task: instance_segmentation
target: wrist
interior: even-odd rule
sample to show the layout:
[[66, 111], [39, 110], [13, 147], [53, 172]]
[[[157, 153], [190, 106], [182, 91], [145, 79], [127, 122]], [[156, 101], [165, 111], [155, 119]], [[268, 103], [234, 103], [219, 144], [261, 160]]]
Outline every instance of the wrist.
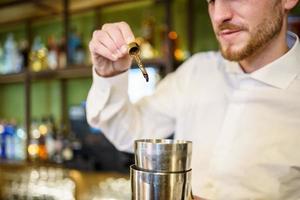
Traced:
[[96, 75], [97, 75], [104, 78], [108, 78], [116, 76], [121, 74], [127, 71], [129, 70], [127, 69], [126, 69], [122, 71], [115, 71], [111, 73], [104, 73], [100, 71], [102, 70], [100, 70], [96, 67], [94, 67], [94, 69], [96, 73]]

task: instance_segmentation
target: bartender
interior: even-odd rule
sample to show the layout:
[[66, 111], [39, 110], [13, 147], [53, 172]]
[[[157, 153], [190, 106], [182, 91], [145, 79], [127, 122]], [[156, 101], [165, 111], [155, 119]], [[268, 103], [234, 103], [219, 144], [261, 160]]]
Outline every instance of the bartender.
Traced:
[[300, 51], [299, 38], [293, 33], [287, 31], [287, 19], [289, 11], [298, 4], [298, 0], [208, 0], [208, 9], [215, 34], [220, 46], [220, 52], [208, 52], [195, 54], [173, 73], [161, 81], [153, 95], [142, 99], [134, 104], [130, 102], [127, 94], [128, 82], [128, 70], [133, 59], [128, 55], [128, 46], [135, 38], [129, 25], [125, 21], [103, 25], [102, 29], [95, 31], [89, 45], [93, 64], [93, 82], [87, 98], [87, 119], [91, 126], [102, 128], [107, 138], [121, 151], [132, 151], [133, 141], [142, 138], [164, 138], [175, 132], [175, 139], [193, 140], [193, 156], [192, 160], [193, 178], [193, 192], [203, 199], [216, 199], [225, 200], [245, 199], [292, 200], [300, 198]]

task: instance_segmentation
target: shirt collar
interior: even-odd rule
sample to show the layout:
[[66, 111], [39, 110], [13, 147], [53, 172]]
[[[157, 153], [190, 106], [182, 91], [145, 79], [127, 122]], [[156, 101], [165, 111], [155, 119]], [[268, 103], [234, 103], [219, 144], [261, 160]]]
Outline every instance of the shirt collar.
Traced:
[[[249, 74], [250, 77], [257, 80], [265, 83], [272, 86], [282, 89], [286, 89], [295, 78], [300, 71], [300, 48], [299, 39], [297, 35], [291, 32], [287, 32], [287, 40], [289, 47], [289, 51], [279, 58], [270, 63], [256, 71]], [[240, 74], [244, 73], [240, 66], [235, 62], [226, 61], [226, 71], [230, 73], [235, 73]]]

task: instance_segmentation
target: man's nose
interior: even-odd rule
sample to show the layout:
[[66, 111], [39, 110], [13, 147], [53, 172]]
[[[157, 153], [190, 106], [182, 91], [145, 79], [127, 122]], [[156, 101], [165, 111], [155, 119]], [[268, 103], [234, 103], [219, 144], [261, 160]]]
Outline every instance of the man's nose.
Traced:
[[216, 0], [214, 4], [213, 13], [213, 20], [214, 20], [216, 24], [222, 24], [224, 22], [231, 20], [232, 16], [233, 16], [233, 12], [230, 3], [230, 1], [226, 0]]

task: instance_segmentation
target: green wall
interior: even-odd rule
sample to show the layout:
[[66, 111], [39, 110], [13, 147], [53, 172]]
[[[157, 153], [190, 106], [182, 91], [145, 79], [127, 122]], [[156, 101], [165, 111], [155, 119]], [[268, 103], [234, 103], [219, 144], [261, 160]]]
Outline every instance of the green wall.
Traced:
[[92, 79], [88, 78], [89, 79], [77, 79], [69, 80], [67, 83], [67, 89], [68, 87], [67, 96], [68, 98], [67, 103], [68, 107], [72, 106], [77, 105], [82, 102], [85, 101], [86, 97], [87, 97], [88, 91], [92, 83]]
[[31, 88], [31, 106], [32, 118], [35, 119], [40, 119], [45, 116], [54, 116], [54, 118], [58, 123], [61, 119], [61, 97], [60, 82], [57, 80], [50, 81], [48, 80], [46, 81], [37, 81], [32, 83]]
[[25, 97], [24, 89], [24, 85], [25, 84], [22, 83], [18, 84], [0, 85], [0, 119], [4, 117], [7, 121], [13, 118], [17, 120], [18, 123], [23, 123], [23, 121], [25, 113], [25, 101], [24, 97]]

